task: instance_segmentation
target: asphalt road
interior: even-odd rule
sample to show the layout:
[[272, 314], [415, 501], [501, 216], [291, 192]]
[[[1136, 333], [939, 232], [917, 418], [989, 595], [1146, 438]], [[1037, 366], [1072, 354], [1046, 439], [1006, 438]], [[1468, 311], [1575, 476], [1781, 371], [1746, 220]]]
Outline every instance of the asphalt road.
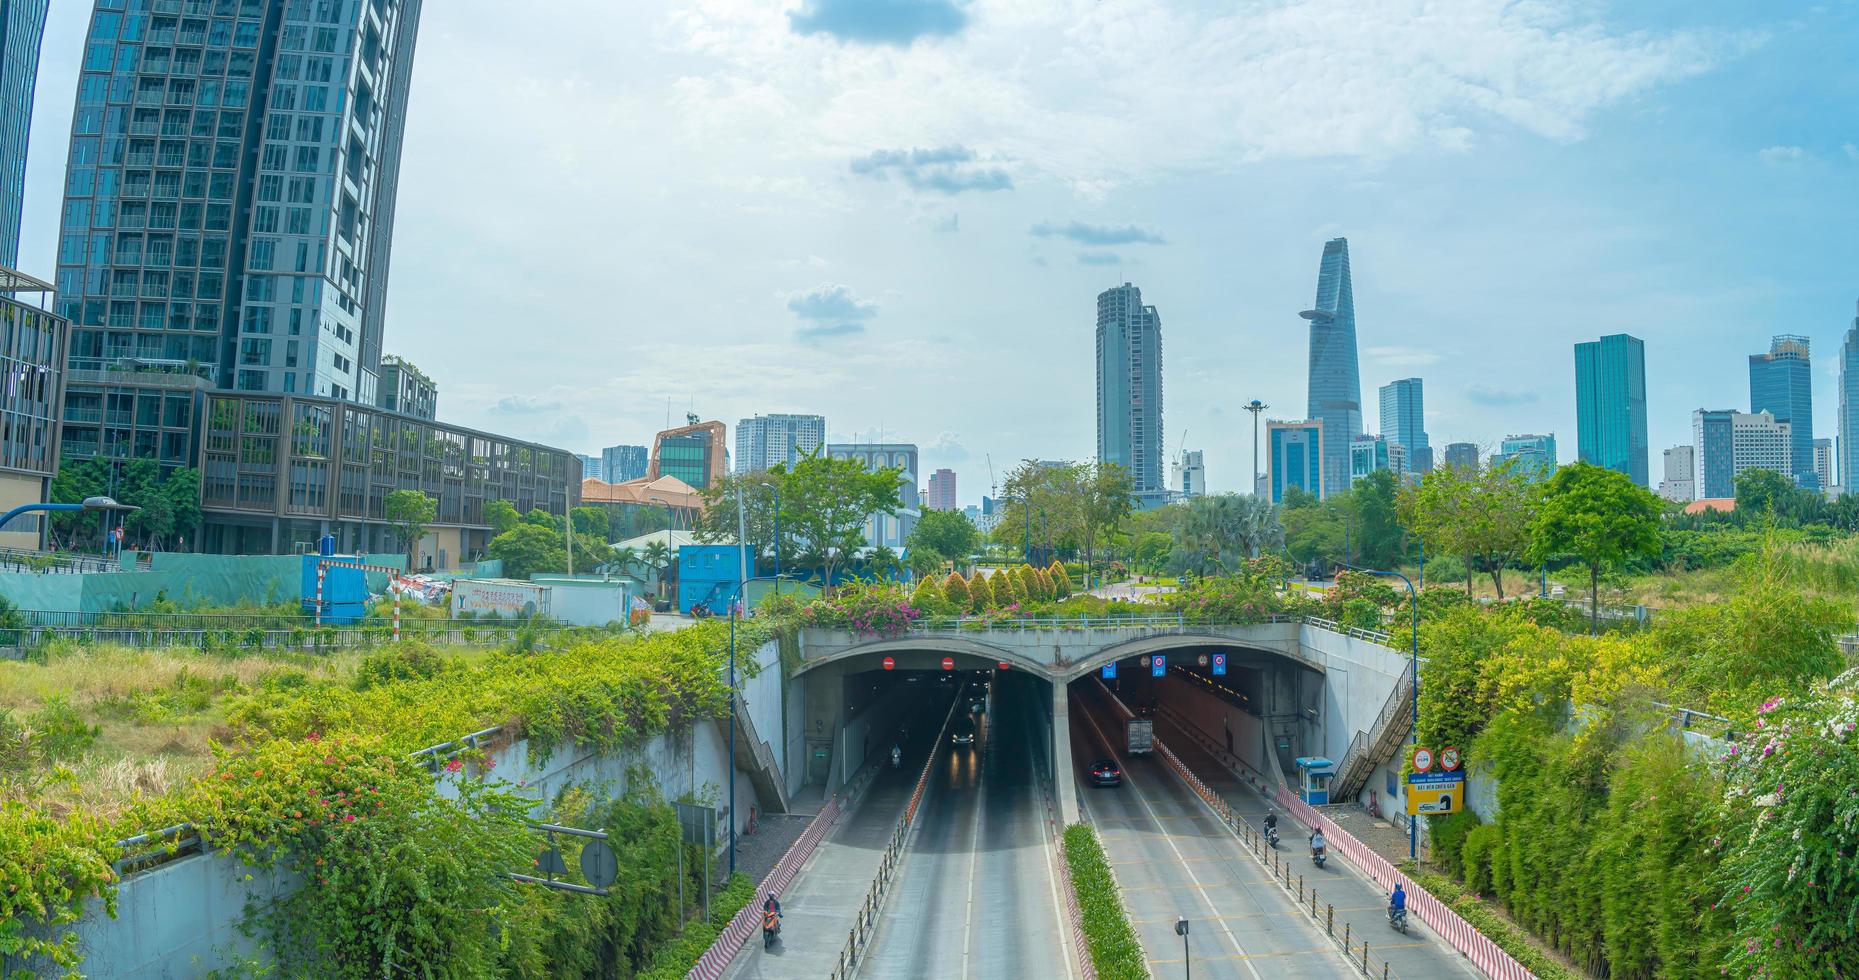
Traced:
[[[1345, 962], [1340, 949], [1301, 912], [1199, 799], [1156, 759], [1131, 755], [1112, 744], [1123, 729], [1091, 684], [1073, 686], [1071, 734], [1082, 810], [1097, 830], [1121, 887], [1122, 898], [1148, 958], [1150, 971], [1158, 980], [1184, 976], [1191, 967], [1193, 977], [1274, 980], [1281, 978], [1340, 978], [1360, 975]], [[1120, 787], [1089, 786], [1085, 772], [1094, 759], [1117, 757], [1126, 774]], [[1190, 920], [1187, 944], [1175, 931], [1178, 916]]]
[[[1374, 955], [1386, 959], [1395, 975], [1407, 980], [1441, 977], [1478, 978], [1483, 974], [1412, 915], [1406, 935], [1391, 930], [1385, 916], [1387, 896], [1381, 887], [1332, 850], [1332, 858], [1321, 870], [1308, 860], [1307, 832], [1289, 815], [1279, 812], [1280, 858], [1292, 860], [1308, 885], [1317, 889], [1322, 904], [1335, 906], [1335, 927], [1340, 933], [1348, 923], [1352, 936], [1369, 939]], [[1261, 827], [1265, 813], [1276, 810], [1165, 717], [1156, 718], [1155, 731], [1186, 766], [1254, 828]]]
[[1036, 760], [1036, 681], [1009, 676], [996, 681], [996, 693], [976, 746], [950, 746], [938, 761], [916, 831], [858, 975], [871, 980], [910, 978], [1071, 978], [1077, 976], [1068, 951], [1067, 928], [1055, 873], [1058, 857], [1041, 792], [1043, 763]]
[[950, 704], [950, 694], [926, 684], [926, 691], [910, 724], [910, 738], [903, 747], [903, 765], [895, 770], [883, 764], [857, 806], [842, 817], [781, 897], [783, 915], [781, 939], [772, 950], [765, 949], [760, 931], [754, 933], [723, 976], [761, 980], [818, 980], [831, 974], [897, 822], [909, 800], [924, 761]]

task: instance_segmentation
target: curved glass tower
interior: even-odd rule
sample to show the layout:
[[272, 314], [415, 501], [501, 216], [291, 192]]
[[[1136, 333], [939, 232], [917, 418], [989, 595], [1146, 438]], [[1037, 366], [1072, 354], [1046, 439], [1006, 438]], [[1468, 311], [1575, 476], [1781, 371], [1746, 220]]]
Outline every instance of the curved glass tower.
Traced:
[[1322, 255], [1315, 304], [1299, 315], [1311, 322], [1309, 350], [1308, 419], [1321, 422], [1323, 486], [1325, 493], [1350, 486], [1350, 447], [1355, 437], [1363, 433], [1354, 310], [1347, 239], [1337, 238], [1326, 242]]

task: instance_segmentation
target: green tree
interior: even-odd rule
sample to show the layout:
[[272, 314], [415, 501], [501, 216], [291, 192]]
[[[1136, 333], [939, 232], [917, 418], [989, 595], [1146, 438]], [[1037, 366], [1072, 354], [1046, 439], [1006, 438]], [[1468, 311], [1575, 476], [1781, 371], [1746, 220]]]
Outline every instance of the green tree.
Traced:
[[1085, 464], [1069, 462], [1055, 464], [1027, 460], [1008, 474], [997, 502], [994, 540], [1016, 554], [1023, 547], [1039, 548], [1050, 541], [1055, 548], [1077, 547], [1081, 538], [1084, 519], [1085, 487], [1090, 468]]
[[833, 573], [855, 551], [867, 544], [864, 532], [871, 514], [895, 512], [901, 505], [899, 468], [867, 469], [863, 461], [814, 455], [803, 459], [782, 476], [781, 515], [784, 535], [790, 531], [807, 544], [807, 555], [820, 572], [823, 587], [830, 589]]
[[1397, 502], [1400, 480], [1390, 469], [1375, 470], [1356, 482], [1345, 496], [1342, 506], [1351, 508], [1352, 545], [1361, 563], [1371, 568], [1388, 569], [1398, 567], [1405, 555], [1405, 532], [1398, 519]]
[[416, 546], [423, 537], [427, 526], [437, 515], [437, 501], [419, 489], [399, 489], [387, 494], [384, 502], [386, 519], [390, 523], [407, 554], [410, 569], [416, 566]]
[[969, 608], [971, 612], [979, 614], [985, 612], [997, 603], [996, 591], [986, 574], [980, 569], [976, 569], [966, 584], [969, 596]]
[[968, 581], [958, 570], [950, 573], [943, 583], [942, 593], [946, 600], [953, 605], [958, 614], [969, 607], [972, 599]]
[[1421, 540], [1430, 556], [1452, 555], [1463, 560], [1468, 594], [1474, 570], [1481, 569], [1490, 573], [1499, 598], [1503, 598], [1502, 569], [1530, 549], [1533, 536], [1530, 527], [1543, 488], [1512, 460], [1507, 460], [1476, 473], [1455, 467], [1440, 467], [1428, 473], [1419, 484], [1401, 492], [1395, 505], [1400, 522]]
[[1172, 564], [1178, 570], [1204, 575], [1220, 571], [1232, 572], [1243, 562], [1267, 550], [1284, 547], [1286, 533], [1276, 508], [1264, 496], [1229, 494], [1196, 497], [1185, 503], [1180, 521], [1175, 525]]
[[979, 546], [981, 534], [972, 521], [961, 511], [950, 510], [946, 511], [926, 510], [922, 514], [905, 543], [914, 560], [917, 554], [931, 555], [936, 563], [946, 559], [965, 564]]
[[[698, 539], [708, 542], [733, 542], [746, 531], [746, 544], [755, 556], [772, 560], [776, 549], [775, 533], [778, 526], [781, 532], [780, 553], [789, 565], [797, 553], [789, 514], [792, 504], [786, 484], [789, 474], [784, 464], [772, 470], [726, 476], [702, 490], [704, 507], [696, 523], [695, 532]], [[739, 496], [742, 504], [742, 517], [740, 530], [737, 505]]]
[[495, 499], [485, 503], [483, 510], [484, 521], [492, 529], [494, 536], [508, 531], [520, 522], [521, 517], [512, 504], [505, 500]]
[[1560, 468], [1547, 483], [1541, 504], [1529, 525], [1529, 555], [1535, 561], [1546, 561], [1554, 555], [1574, 555], [1590, 570], [1591, 632], [1598, 631], [1599, 581], [1602, 571], [1635, 556], [1656, 557], [1661, 547], [1659, 499], [1618, 471], [1579, 462]]
[[584, 535], [596, 537], [606, 541], [609, 529], [609, 519], [606, 509], [596, 506], [580, 506], [572, 509], [571, 515], [577, 536]]
[[1080, 532], [1088, 580], [1094, 564], [1095, 548], [1100, 539], [1114, 534], [1123, 521], [1133, 512], [1134, 482], [1132, 473], [1119, 463], [1101, 462], [1083, 464], [1079, 475], [1078, 490], [1080, 498], [1078, 505]]
[[503, 562], [503, 577], [522, 580], [535, 572], [561, 572], [567, 569], [566, 543], [563, 535], [551, 529], [529, 522], [521, 522], [508, 531], [493, 538], [487, 546], [487, 557]]
[[623, 573], [630, 574], [635, 566], [641, 563], [641, 557], [638, 548], [630, 546], [614, 546], [611, 550], [611, 563]]
[[661, 589], [667, 581], [669, 568], [673, 558], [673, 552], [666, 542], [659, 540], [646, 542], [640, 553], [641, 559], [647, 567], [655, 573], [658, 578]]

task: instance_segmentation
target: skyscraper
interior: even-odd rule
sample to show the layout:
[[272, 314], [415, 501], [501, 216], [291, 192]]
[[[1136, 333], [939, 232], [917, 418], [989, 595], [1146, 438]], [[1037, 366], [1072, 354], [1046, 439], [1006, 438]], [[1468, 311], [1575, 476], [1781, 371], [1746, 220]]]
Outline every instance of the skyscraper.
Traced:
[[1649, 473], [1644, 348], [1642, 340], [1623, 333], [1575, 345], [1575, 369], [1579, 460], [1626, 473], [1637, 486], [1648, 487]]
[[1735, 478], [1748, 469], [1767, 469], [1785, 476], [1792, 459], [1793, 440], [1790, 423], [1777, 421], [1769, 412], [1745, 413], [1729, 410], [1699, 410], [1693, 412], [1694, 444], [1696, 448], [1696, 492], [1699, 499], [1735, 497]]
[[1171, 482], [1172, 490], [1187, 498], [1206, 495], [1204, 456], [1203, 450], [1183, 450], [1176, 464]]
[[1344, 488], [1350, 484], [1350, 446], [1363, 431], [1351, 276], [1347, 239], [1337, 238], [1326, 242], [1323, 250], [1314, 307], [1299, 314], [1310, 322], [1307, 418], [1322, 424], [1323, 485], [1330, 488]]
[[1834, 444], [1832, 439], [1823, 437], [1814, 439], [1812, 446], [1815, 472], [1819, 482], [1819, 487], [1824, 491], [1837, 487], [1834, 465]]
[[49, 0], [0, 0], [0, 266], [14, 269], [17, 265], [25, 170], [39, 56]]
[[1136, 494], [1152, 494], [1164, 490], [1162, 443], [1162, 340], [1159, 314], [1154, 306], [1143, 306], [1140, 290], [1128, 282], [1098, 294], [1096, 330], [1097, 417], [1097, 454], [1099, 461], [1119, 464], [1130, 470]]
[[[373, 0], [365, 3], [223, 0], [217, 3], [99, 4], [91, 18], [73, 118], [57, 273], [59, 310], [74, 321], [68, 411], [78, 417], [105, 415], [105, 368], [144, 370], [155, 364], [225, 389], [321, 395], [372, 405], [376, 400], [397, 179], [421, 0]], [[109, 385], [112, 415], [119, 385]]]
[[1445, 465], [1456, 468], [1468, 473], [1476, 473], [1479, 469], [1479, 449], [1477, 444], [1466, 442], [1447, 443], [1444, 456]]
[[766, 471], [778, 465], [792, 465], [808, 454], [818, 452], [825, 443], [826, 425], [824, 417], [819, 415], [773, 414], [740, 420], [736, 432], [735, 473], [746, 473]]
[[957, 483], [955, 471], [947, 468], [939, 468], [930, 475], [928, 482], [928, 494], [926, 505], [929, 509], [944, 511], [952, 511], [957, 509]]
[[645, 477], [647, 473], [649, 454], [645, 446], [623, 444], [604, 448], [601, 455], [603, 475], [601, 479], [611, 483], [620, 483]]
[[1320, 498], [1326, 494], [1323, 445], [1324, 435], [1322, 423], [1314, 420], [1285, 421], [1267, 420], [1268, 469], [1266, 480], [1273, 503], [1282, 502], [1287, 489], [1298, 487]]
[[1859, 413], [1859, 316], [1856, 316], [1844, 337], [1841, 351], [1837, 427], [1837, 474], [1845, 491], [1852, 492], [1859, 486]]
[[1785, 472], [1804, 488], [1819, 489], [1821, 485], [1814, 468], [1812, 416], [1812, 381], [1809, 340], [1806, 336], [1781, 335], [1773, 337], [1769, 353], [1749, 356], [1751, 413], [1768, 411], [1777, 421], [1789, 423], [1791, 435], [1790, 469]]
[[1693, 487], [1694, 499], [1722, 499], [1734, 496], [1734, 436], [1732, 420], [1737, 413], [1731, 409], [1711, 410], [1699, 408], [1692, 415], [1694, 472]]
[[1547, 479], [1558, 466], [1558, 451], [1555, 437], [1552, 433], [1507, 435], [1500, 443], [1499, 451], [1493, 458], [1494, 463], [1514, 459], [1517, 470], [1536, 479]]
[[1381, 437], [1404, 450], [1406, 463], [1404, 475], [1421, 476], [1432, 468], [1432, 453], [1424, 425], [1423, 383], [1419, 377], [1394, 381], [1379, 389], [1379, 420]]

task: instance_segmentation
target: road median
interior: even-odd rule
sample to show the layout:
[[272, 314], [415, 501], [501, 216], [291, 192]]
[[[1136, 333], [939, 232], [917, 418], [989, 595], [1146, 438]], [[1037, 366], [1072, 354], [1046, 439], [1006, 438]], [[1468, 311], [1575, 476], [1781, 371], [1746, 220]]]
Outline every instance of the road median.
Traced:
[[1062, 837], [1067, 884], [1075, 897], [1081, 920], [1087, 955], [1087, 969], [1100, 980], [1135, 980], [1149, 977], [1144, 952], [1121, 900], [1119, 886], [1097, 835], [1090, 826], [1081, 823], [1067, 826]]

